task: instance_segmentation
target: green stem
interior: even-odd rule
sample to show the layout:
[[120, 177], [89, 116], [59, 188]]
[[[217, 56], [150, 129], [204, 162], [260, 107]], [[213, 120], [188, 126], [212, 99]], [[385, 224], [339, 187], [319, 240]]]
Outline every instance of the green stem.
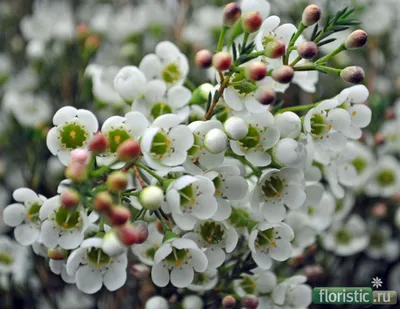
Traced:
[[141, 191], [135, 191], [133, 192], [124, 192], [123, 195], [126, 196], [134, 196], [138, 197]]
[[112, 164], [105, 166], [102, 167], [96, 170], [89, 174], [91, 175], [91, 176], [95, 178], [101, 176], [106, 173], [110, 170], [111, 170], [111, 167], [117, 162], [113, 162]]
[[343, 42], [340, 46], [333, 51], [327, 55], [317, 60], [316, 63], [322, 63], [326, 62], [333, 57], [346, 49], [344, 45], [344, 43]]
[[260, 169], [256, 167], [243, 157], [236, 154], [232, 151], [227, 151], [226, 155], [233, 157], [237, 159], [245, 165], [249, 166], [250, 168], [257, 177], [260, 177], [262, 173]]
[[163, 228], [164, 232], [169, 231], [171, 231], [170, 227], [169, 227], [160, 211], [161, 210], [156, 210], [157, 215], [158, 214], [157, 218], [158, 218]]
[[299, 27], [299, 28], [290, 41], [288, 46], [287, 48], [287, 52], [284, 58], [284, 64], [287, 65], [288, 63], [290, 54], [292, 50], [291, 48], [293, 47], [296, 41], [307, 27], [301, 21]]
[[277, 114], [282, 113], [288, 111], [299, 111], [308, 110], [315, 107], [318, 103], [314, 103], [312, 104], [296, 106], [289, 107], [281, 109], [278, 110]]
[[221, 51], [222, 49], [226, 34], [229, 28], [225, 25], [223, 25], [223, 26], [220, 33], [217, 49], [217, 52]]
[[302, 59], [299, 55], [290, 65], [292, 68]]
[[243, 41], [241, 49], [241, 54], [242, 54], [247, 44], [248, 39], [249, 37], [249, 33], [247, 32], [244, 33]]
[[146, 166], [139, 162], [136, 162], [136, 166], [144, 170], [156, 179], [159, 183], [159, 184], [163, 184], [163, 178], [158, 175], [152, 170]]
[[191, 81], [188, 79], [186, 79], [184, 83], [185, 86], [193, 92], [196, 88], [195, 84]]

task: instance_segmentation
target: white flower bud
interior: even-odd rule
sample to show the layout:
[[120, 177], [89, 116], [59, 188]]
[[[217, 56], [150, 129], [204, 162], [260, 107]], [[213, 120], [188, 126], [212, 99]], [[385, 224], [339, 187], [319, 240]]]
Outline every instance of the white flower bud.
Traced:
[[291, 138], [282, 138], [274, 147], [273, 153], [275, 161], [280, 165], [287, 167], [296, 167], [304, 163], [307, 156], [306, 148], [305, 148], [304, 144], [300, 143], [295, 140]]
[[301, 131], [301, 121], [298, 115], [294, 113], [289, 111], [290, 112], [285, 112], [281, 114], [279, 114], [275, 117], [276, 125], [276, 126], [279, 130], [281, 134], [281, 138], [288, 137], [293, 138], [297, 138], [299, 135]]
[[159, 208], [164, 199], [164, 194], [161, 188], [157, 187], [158, 186], [148, 186], [141, 191], [139, 195], [139, 200], [142, 206], [147, 209], [153, 211]]
[[203, 301], [202, 300], [199, 296], [195, 295], [189, 295], [184, 298], [182, 304], [183, 309], [203, 309], [204, 305]]
[[226, 148], [228, 143], [228, 139], [226, 135], [222, 130], [216, 128], [211, 130], [205, 135], [204, 141], [204, 145], [206, 149], [210, 152], [214, 154], [217, 154], [223, 152]]
[[169, 305], [166, 299], [160, 296], [155, 296], [151, 298], [146, 302], [145, 309], [169, 309]]
[[137, 67], [133, 66], [125, 66], [119, 71], [115, 77], [114, 82], [114, 88], [123, 99], [127, 101], [131, 102], [139, 96], [143, 91], [146, 85], [146, 77]]
[[103, 238], [102, 249], [105, 253], [111, 257], [117, 256], [125, 252], [126, 248], [119, 240], [115, 234], [114, 232], [107, 232]]
[[227, 119], [224, 124], [224, 129], [228, 137], [233, 140], [239, 140], [243, 138], [247, 135], [248, 131], [248, 125], [245, 120], [239, 117], [234, 116]]

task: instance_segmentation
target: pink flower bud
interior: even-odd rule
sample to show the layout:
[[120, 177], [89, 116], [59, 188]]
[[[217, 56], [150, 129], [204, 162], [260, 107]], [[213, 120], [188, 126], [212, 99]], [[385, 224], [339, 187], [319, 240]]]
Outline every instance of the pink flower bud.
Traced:
[[94, 51], [100, 46], [101, 40], [99, 36], [97, 35], [91, 35], [87, 37], [84, 44], [85, 48], [86, 48], [89, 50]]
[[314, 58], [317, 54], [318, 53], [318, 49], [317, 45], [313, 42], [309, 41], [304, 41], [298, 45], [297, 49], [299, 56], [303, 58], [304, 59], [310, 59]]
[[225, 51], [224, 51], [216, 53], [213, 57], [212, 62], [215, 68], [219, 71], [224, 71], [230, 69], [232, 65], [232, 57], [230, 53]]
[[378, 202], [373, 206], [372, 211], [373, 216], [374, 216], [378, 218], [382, 218], [386, 216], [387, 214], [387, 205], [383, 202]]
[[139, 244], [145, 242], [147, 239], [149, 235], [149, 232], [147, 223], [143, 221], [136, 221], [134, 225], [137, 231], [138, 235], [138, 242]]
[[259, 81], [263, 79], [266, 76], [267, 72], [267, 67], [264, 63], [260, 62], [252, 62], [248, 64], [245, 69], [245, 73], [247, 78], [254, 81]]
[[65, 172], [65, 176], [75, 182], [82, 182], [86, 181], [88, 177], [87, 166], [77, 162], [74, 161], [70, 163]]
[[111, 195], [107, 192], [103, 191], [105, 192], [100, 192], [95, 196], [94, 203], [94, 207], [97, 211], [102, 212], [107, 212], [112, 207], [113, 201]]
[[150, 276], [151, 272], [149, 267], [143, 264], [135, 264], [130, 267], [130, 272], [136, 279], [141, 280], [145, 280], [150, 278]]
[[305, 275], [309, 281], [313, 281], [314, 282], [319, 281], [324, 279], [326, 273], [322, 266], [318, 265], [309, 265], [305, 267], [304, 270]]
[[195, 56], [195, 63], [199, 68], [206, 69], [210, 67], [211, 67], [213, 59], [213, 55], [209, 50], [205, 49], [198, 51]]
[[294, 69], [291, 67], [287, 65], [285, 65], [281, 67], [273, 70], [271, 75], [274, 80], [280, 83], [285, 84], [290, 83], [292, 80], [294, 76]]
[[229, 295], [227, 296], [225, 296], [222, 301], [222, 305], [224, 309], [233, 309], [236, 305], [236, 300], [233, 296]]
[[66, 259], [68, 255], [68, 252], [60, 247], [58, 247], [51, 249], [50, 247], [48, 250], [48, 256], [50, 259], [60, 261]]
[[247, 309], [257, 309], [259, 302], [258, 298], [254, 295], [247, 295], [243, 297], [241, 301], [242, 306]]
[[133, 245], [138, 243], [139, 236], [137, 231], [135, 227], [128, 223], [121, 226], [117, 227], [116, 232], [117, 237], [124, 245], [129, 246]]
[[269, 58], [273, 58], [273, 59], [282, 57], [285, 53], [286, 49], [285, 43], [279, 40], [274, 40], [266, 44], [264, 51], [265, 56]]
[[60, 197], [62, 206], [67, 208], [76, 206], [79, 204], [80, 198], [79, 194], [74, 190], [69, 190], [62, 192]]
[[302, 16], [302, 22], [306, 27], [310, 26], [314, 24], [320, 20], [322, 14], [320, 9], [317, 5], [313, 4], [308, 6], [304, 9]]
[[107, 176], [107, 185], [108, 189], [112, 192], [120, 192], [126, 189], [128, 182], [127, 174], [121, 171], [116, 171]]
[[136, 140], [130, 139], [125, 141], [118, 147], [117, 152], [117, 156], [120, 161], [128, 162], [139, 157], [141, 152], [140, 145], [138, 141]]
[[100, 154], [106, 152], [108, 145], [108, 140], [106, 136], [103, 133], [99, 132], [92, 137], [92, 138], [89, 143], [89, 150], [96, 154]]
[[267, 87], [260, 87], [256, 90], [255, 95], [255, 97], [257, 101], [264, 105], [269, 105], [274, 103], [276, 99], [276, 93], [271, 88]]
[[131, 213], [128, 208], [125, 207], [121, 205], [119, 205], [110, 209], [110, 210], [107, 215], [109, 221], [113, 226], [122, 225], [129, 221], [131, 217]]
[[361, 83], [364, 79], [365, 76], [364, 71], [361, 67], [355, 66], [349, 66], [342, 70], [340, 74], [340, 77], [345, 81], [352, 84], [357, 84]]
[[367, 42], [368, 38], [368, 36], [366, 32], [362, 30], [359, 29], [354, 31], [349, 35], [344, 43], [345, 48], [349, 50], [361, 48], [365, 46]]
[[249, 12], [244, 15], [242, 19], [242, 26], [244, 31], [248, 33], [252, 33], [258, 31], [262, 25], [263, 19], [260, 13], [258, 12], [252, 11], [254, 12]]
[[240, 7], [237, 3], [231, 2], [225, 6], [223, 13], [223, 24], [226, 26], [231, 27], [240, 19], [241, 15], [242, 12]]
[[87, 165], [89, 160], [90, 154], [90, 153], [88, 150], [79, 148], [74, 150], [71, 153], [71, 162], [75, 162], [79, 163], [83, 165]]

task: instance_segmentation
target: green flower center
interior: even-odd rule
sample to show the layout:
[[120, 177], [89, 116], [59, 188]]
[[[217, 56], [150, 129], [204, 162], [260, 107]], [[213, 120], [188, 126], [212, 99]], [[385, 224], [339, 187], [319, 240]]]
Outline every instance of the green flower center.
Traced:
[[256, 291], [256, 284], [254, 280], [250, 277], [249, 276], [245, 276], [241, 281], [240, 283], [240, 287], [247, 293], [245, 294], [249, 294], [251, 295], [255, 293]]
[[194, 204], [195, 202], [195, 191], [192, 185], [190, 184], [184, 188], [178, 191], [178, 192], [180, 196], [180, 202], [182, 207], [188, 207]]
[[307, 210], [308, 215], [311, 216], [315, 213], [315, 207], [313, 206], [309, 206]]
[[313, 135], [318, 137], [323, 135], [326, 131], [331, 129], [331, 126], [326, 124], [325, 121], [325, 117], [324, 117], [321, 115], [317, 114], [313, 114], [311, 118], [311, 132]]
[[223, 227], [219, 224], [215, 222], [207, 222], [200, 226], [200, 234], [204, 240], [211, 244], [217, 244], [221, 242], [224, 238], [225, 231]]
[[249, 94], [253, 92], [257, 89], [257, 84], [253, 81], [247, 80], [244, 72], [240, 72], [242, 73], [236, 73], [233, 78], [232, 81], [233, 87], [241, 94], [245, 95]]
[[154, 137], [153, 140], [151, 150], [152, 153], [156, 155], [162, 156], [167, 153], [171, 144], [171, 142], [168, 138], [166, 134], [162, 132], [158, 132]]
[[91, 249], [87, 251], [87, 257], [89, 260], [91, 262], [97, 266], [95, 267], [100, 267], [100, 266], [109, 264], [111, 260], [110, 256], [107, 255], [102, 249], [98, 248], [91, 248]]
[[343, 244], [345, 245], [350, 243], [353, 237], [351, 233], [351, 232], [346, 229], [343, 228], [336, 232], [336, 241], [341, 244]]
[[154, 260], [154, 257], [156, 252], [158, 248], [158, 247], [153, 246], [153, 247], [150, 248], [146, 250], [145, 255], [149, 258], [153, 260]]
[[258, 247], [270, 246], [276, 247], [275, 236], [275, 232], [274, 228], [271, 228], [264, 231], [259, 231], [259, 232], [255, 241], [255, 245]]
[[55, 216], [55, 220], [59, 226], [60, 226], [66, 229], [70, 229], [75, 227], [80, 223], [80, 219], [81, 219], [79, 211], [75, 210], [68, 209], [63, 207], [60, 207], [57, 211]]
[[84, 146], [88, 136], [88, 132], [80, 125], [73, 123], [72, 123], [60, 128], [59, 134], [60, 134], [61, 143], [64, 147], [64, 148], [72, 150]]
[[189, 251], [186, 249], [179, 249], [173, 248], [172, 251], [165, 259], [169, 264], [173, 264], [176, 266], [178, 266], [182, 264], [186, 258]]
[[180, 80], [182, 76], [178, 66], [174, 63], [171, 63], [164, 67], [164, 68], [162, 72], [162, 79], [167, 83], [172, 83], [176, 82]]
[[192, 147], [188, 150], [188, 155], [191, 156], [195, 156], [198, 152], [200, 150], [204, 148], [204, 146], [201, 146], [202, 142], [200, 138], [197, 134], [193, 134], [194, 139], [194, 143]]
[[131, 138], [131, 137], [127, 131], [122, 129], [117, 129], [109, 131], [108, 132], [108, 144], [109, 150], [111, 153], [115, 153], [120, 145], [125, 141]]
[[260, 139], [260, 134], [257, 129], [253, 126], [250, 125], [249, 127], [248, 134], [242, 139], [240, 141], [244, 148], [252, 148], [256, 147], [259, 143]]
[[153, 117], [155, 119], [160, 116], [164, 114], [168, 114], [172, 113], [172, 108], [168, 105], [164, 103], [156, 103], [151, 109], [151, 114]]
[[27, 214], [27, 220], [28, 218], [31, 222], [36, 223], [40, 222], [39, 213], [41, 206], [39, 203], [36, 203], [31, 206], [30, 207]]
[[6, 265], [10, 265], [12, 264], [14, 260], [12, 256], [10, 254], [6, 253], [0, 253], [0, 264]]
[[382, 248], [385, 242], [385, 238], [384, 233], [383, 233], [380, 231], [374, 231], [370, 236], [370, 243], [371, 247], [378, 248]]
[[356, 157], [352, 162], [352, 163], [356, 170], [358, 174], [360, 174], [364, 171], [367, 166], [367, 163], [365, 159], [361, 157]]
[[342, 199], [338, 199], [336, 200], [335, 213], [336, 213], [340, 212], [344, 207], [344, 200]]
[[249, 215], [244, 209], [237, 208], [233, 208], [232, 206], [232, 212], [229, 218], [229, 223], [235, 227], [238, 228], [243, 228], [247, 227], [249, 220], [250, 220]]
[[389, 169], [383, 169], [378, 173], [376, 177], [376, 181], [383, 187], [389, 186], [394, 184], [396, 179], [394, 172], [395, 171], [393, 171]]
[[268, 198], [276, 197], [280, 197], [284, 187], [284, 182], [279, 177], [275, 176], [271, 176], [268, 180], [264, 180], [264, 182], [261, 186], [262, 193]]

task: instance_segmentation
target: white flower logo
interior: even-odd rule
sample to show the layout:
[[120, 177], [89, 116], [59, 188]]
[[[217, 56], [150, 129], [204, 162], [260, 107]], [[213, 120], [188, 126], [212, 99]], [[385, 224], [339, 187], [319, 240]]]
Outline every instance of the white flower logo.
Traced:
[[379, 277], [375, 277], [371, 282], [373, 287], [375, 288], [379, 288], [382, 287], [382, 281]]

